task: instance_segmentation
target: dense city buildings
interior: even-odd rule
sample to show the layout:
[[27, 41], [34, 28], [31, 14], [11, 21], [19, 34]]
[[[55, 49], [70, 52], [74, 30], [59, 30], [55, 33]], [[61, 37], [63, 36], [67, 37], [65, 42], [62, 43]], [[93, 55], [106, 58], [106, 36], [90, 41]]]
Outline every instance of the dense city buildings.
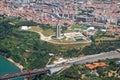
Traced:
[[0, 14], [5, 14], [9, 16], [12, 16], [23, 17], [29, 20], [32, 20], [38, 23], [46, 24], [50, 24], [55, 25], [57, 21], [56, 17], [57, 18], [62, 17], [62, 18], [66, 18], [66, 20], [61, 20], [61, 22], [66, 23], [70, 25], [73, 24], [74, 21], [91, 22], [103, 22], [105, 23], [107, 21], [112, 23], [116, 23], [119, 19], [120, 15], [119, 16], [120, 9], [120, 5], [119, 1], [107, 1], [107, 0], [103, 2], [102, 1], [92, 0], [58, 0], [8, 0], [10, 1], [1, 0], [0, 9]]
[[[97, 27], [109, 28], [109, 31], [113, 33], [116, 32], [120, 32], [119, 28], [118, 23], [120, 20], [120, 4], [119, 0], [104, 0], [106, 1], [98, 0], [0, 0], [0, 14], [3, 15], [19, 17], [25, 18], [25, 19], [34, 21], [35, 22], [42, 24], [47, 24], [54, 25], [54, 26], [58, 25], [58, 19], [62, 27], [63, 26], [70, 26], [76, 23], [77, 21], [79, 24], [83, 24], [86, 25], [90, 27], [92, 26]], [[60, 31], [55, 33], [57, 36], [59, 32], [60, 34]], [[58, 28], [57, 29], [58, 31]]]
[[[113, 23], [115, 25], [111, 25], [112, 27], [115, 26], [120, 19], [120, 4], [118, 0], [109, 0], [103, 1], [99, 0], [0, 0], [0, 14], [2, 15], [6, 14], [5, 15], [11, 16], [22, 17], [28, 20], [31, 20], [38, 23], [43, 24], [57, 25], [59, 19], [62, 25], [66, 25], [68, 26], [72, 25], [77, 21], [78, 22], [84, 23], [89, 26], [88, 24], [90, 24], [92, 26], [97, 26], [109, 28], [110, 26], [109, 24]], [[61, 19], [63, 20], [60, 20]]]

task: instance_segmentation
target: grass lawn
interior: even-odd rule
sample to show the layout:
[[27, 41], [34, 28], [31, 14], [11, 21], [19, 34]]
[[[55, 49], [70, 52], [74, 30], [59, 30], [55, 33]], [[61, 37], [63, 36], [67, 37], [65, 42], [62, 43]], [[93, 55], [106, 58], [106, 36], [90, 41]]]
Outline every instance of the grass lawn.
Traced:
[[101, 38], [97, 38], [96, 41], [105, 40], [117, 40], [117, 38], [113, 38], [107, 37], [103, 37]]
[[15, 24], [19, 24], [25, 21], [25, 19], [24, 21], [21, 17], [21, 19], [17, 19], [12, 22]]
[[42, 28], [38, 27], [32, 26], [30, 30], [33, 31], [40, 32], [45, 36], [50, 36], [54, 34], [54, 31], [51, 29], [43, 30]]
[[46, 30], [42, 31], [43, 35], [48, 36], [54, 35], [55, 32], [51, 29]]
[[72, 29], [76, 30], [74, 29], [82, 30], [86, 30], [87, 28], [87, 26], [84, 26], [74, 25], [70, 28]]

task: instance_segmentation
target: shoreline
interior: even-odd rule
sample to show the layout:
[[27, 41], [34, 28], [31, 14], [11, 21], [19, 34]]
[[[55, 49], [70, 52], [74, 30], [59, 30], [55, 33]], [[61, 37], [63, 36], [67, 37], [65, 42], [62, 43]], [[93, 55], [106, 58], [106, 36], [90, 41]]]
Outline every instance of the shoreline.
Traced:
[[11, 62], [21, 70], [19, 71], [22, 71], [24, 67], [21, 65], [19, 64], [21, 63], [17, 63], [10, 58], [6, 58], [7, 60]]

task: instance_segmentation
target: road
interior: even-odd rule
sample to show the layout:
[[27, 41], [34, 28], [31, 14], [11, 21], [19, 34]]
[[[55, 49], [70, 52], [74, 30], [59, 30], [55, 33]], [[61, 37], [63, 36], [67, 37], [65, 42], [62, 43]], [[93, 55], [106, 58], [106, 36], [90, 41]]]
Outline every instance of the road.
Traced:
[[87, 63], [94, 62], [100, 60], [111, 59], [116, 58], [120, 58], [120, 53], [116, 51], [112, 51], [108, 52], [104, 52], [99, 54], [91, 55], [90, 55], [83, 57], [74, 58], [70, 61], [66, 62], [66, 64], [74, 63], [75, 64], [83, 64], [89, 62]]
[[54, 41], [51, 37], [54, 35], [48, 36], [44, 36], [41, 32], [33, 30], [28, 30], [30, 31], [38, 33], [40, 36], [40, 40], [42, 40], [48, 42], [52, 44], [62, 45], [73, 44], [91, 44], [91, 41], [85, 40], [87, 41], [82, 42], [84, 41], [71, 42], [60, 42]]
[[48, 35], [48, 37], [43, 35], [42, 33], [37, 31], [32, 30], [28, 30], [30, 31], [38, 33], [40, 36], [40, 40], [47, 41], [47, 42], [51, 40], [52, 40], [50, 35], [49, 37]]
[[63, 64], [63, 63], [50, 67], [41, 69], [37, 69], [29, 71], [16, 73], [12, 74], [8, 74], [3, 76], [0, 76], [0, 80], [4, 80], [17, 77], [26, 77], [39, 74], [47, 73], [50, 72], [48, 73], [54, 72], [51, 70], [57, 70], [58, 72], [57, 68], [60, 69], [60, 67], [68, 66], [72, 66], [74, 64], [84, 64], [88, 62], [90, 62], [88, 63], [100, 60], [111, 59], [116, 58], [120, 58], [120, 53], [116, 51], [112, 51], [108, 52], [104, 52], [99, 54], [84, 56], [85, 57], [80, 57], [74, 58], [70, 60]]

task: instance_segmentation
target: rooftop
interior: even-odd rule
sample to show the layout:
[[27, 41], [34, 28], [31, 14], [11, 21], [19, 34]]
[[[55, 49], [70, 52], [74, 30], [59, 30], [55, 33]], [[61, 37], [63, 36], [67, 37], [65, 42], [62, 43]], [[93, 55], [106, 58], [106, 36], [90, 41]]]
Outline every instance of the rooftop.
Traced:
[[94, 69], [98, 67], [108, 66], [107, 65], [107, 64], [103, 62], [97, 62], [90, 64], [88, 64], [84, 65], [90, 69]]

